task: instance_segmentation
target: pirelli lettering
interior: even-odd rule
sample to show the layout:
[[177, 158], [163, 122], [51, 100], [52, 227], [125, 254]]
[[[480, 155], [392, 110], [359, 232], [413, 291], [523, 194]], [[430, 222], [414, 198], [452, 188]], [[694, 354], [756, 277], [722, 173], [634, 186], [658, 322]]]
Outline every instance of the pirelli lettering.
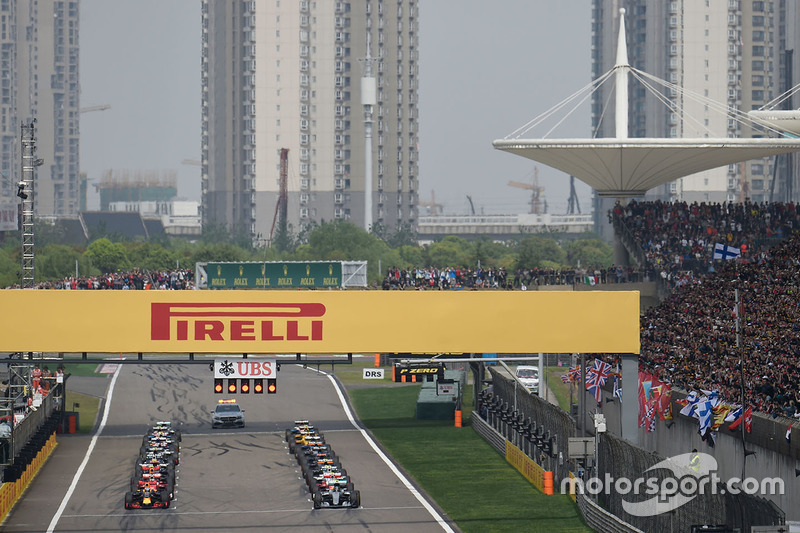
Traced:
[[323, 341], [323, 317], [327, 309], [320, 303], [229, 303], [225, 304], [207, 303], [151, 303], [151, 340], [171, 341]]

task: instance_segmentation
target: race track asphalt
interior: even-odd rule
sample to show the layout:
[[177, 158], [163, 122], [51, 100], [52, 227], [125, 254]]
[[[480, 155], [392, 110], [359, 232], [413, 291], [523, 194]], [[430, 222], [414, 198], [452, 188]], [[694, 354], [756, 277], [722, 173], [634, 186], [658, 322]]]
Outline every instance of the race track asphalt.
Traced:
[[[246, 428], [211, 430], [209, 413], [220, 396], [212, 393], [212, 376], [206, 365], [119, 365], [119, 374], [113, 379], [88, 378], [87, 387], [108, 387], [102, 393], [106, 418], [95, 435], [58, 435], [58, 447], [0, 529], [9, 532], [109, 532], [126, 531], [207, 532], [316, 532], [437, 532], [458, 530], [426, 495], [384, 457], [379, 448], [368, 443], [368, 434], [352, 424], [331, 379], [312, 370], [290, 365], [282, 365], [277, 395], [236, 395], [246, 415]], [[361, 493], [362, 508], [314, 510], [294, 456], [288, 453], [283, 432], [298, 419], [306, 419], [321, 429]], [[174, 500], [169, 509], [124, 510], [123, 503], [143, 435], [156, 420], [171, 420], [183, 436]]]

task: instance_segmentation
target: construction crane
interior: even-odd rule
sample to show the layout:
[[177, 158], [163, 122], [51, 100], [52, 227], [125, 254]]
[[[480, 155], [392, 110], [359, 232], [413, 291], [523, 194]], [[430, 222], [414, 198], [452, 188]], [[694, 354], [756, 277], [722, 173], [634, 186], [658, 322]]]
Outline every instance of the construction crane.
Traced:
[[90, 106], [88, 107], [80, 108], [80, 114], [97, 111], [102, 111], [110, 109], [112, 107], [108, 104], [104, 104], [100, 105]]
[[574, 182], [576, 178], [570, 174], [570, 195], [568, 201], [568, 207], [567, 214], [575, 214], [575, 209], [577, 209], [577, 213], [581, 215], [581, 210], [578, 197], [576, 191]]
[[474, 215], [476, 214], [473, 201], [471, 196], [470, 195], [466, 195], [466, 197], [469, 203], [471, 211], [471, 214]]
[[533, 178], [533, 183], [531, 184], [514, 181], [509, 181], [508, 186], [516, 187], [532, 191], [531, 192], [530, 209], [530, 214], [545, 214], [547, 211], [547, 204], [543, 197], [544, 187], [539, 186], [538, 179], [538, 167], [534, 167]]
[[270, 233], [270, 243], [272, 242], [275, 232], [276, 221], [280, 220], [279, 229], [280, 235], [285, 236], [288, 228], [287, 222], [288, 208], [288, 148], [282, 148], [280, 152], [280, 170], [279, 195]]
[[428, 208], [428, 215], [441, 215], [443, 211], [443, 204], [436, 203], [435, 196], [435, 191], [431, 189], [431, 199], [429, 202], [423, 201], [418, 201], [418, 205]]

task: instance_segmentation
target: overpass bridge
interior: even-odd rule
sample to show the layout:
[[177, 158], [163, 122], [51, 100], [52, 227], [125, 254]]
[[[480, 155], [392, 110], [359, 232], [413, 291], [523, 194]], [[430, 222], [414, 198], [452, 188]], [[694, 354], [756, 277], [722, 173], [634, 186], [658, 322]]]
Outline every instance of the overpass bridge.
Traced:
[[457, 235], [463, 237], [487, 236], [498, 239], [506, 239], [528, 234], [562, 234], [577, 236], [594, 231], [594, 214], [508, 214], [506, 215], [435, 215], [418, 217], [417, 231], [419, 240], [436, 240], [448, 235]]

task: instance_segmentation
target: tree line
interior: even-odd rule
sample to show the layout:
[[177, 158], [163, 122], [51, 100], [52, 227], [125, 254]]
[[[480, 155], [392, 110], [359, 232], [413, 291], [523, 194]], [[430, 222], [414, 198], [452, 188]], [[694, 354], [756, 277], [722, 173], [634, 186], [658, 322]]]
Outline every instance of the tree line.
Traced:
[[[503, 268], [510, 272], [520, 269], [542, 268], [563, 269], [578, 267], [608, 268], [613, 262], [613, 248], [592, 234], [586, 234], [576, 239], [553, 234], [530, 235], [522, 233], [516, 238], [498, 242], [489, 238], [471, 239], [449, 236], [434, 242], [420, 245], [412, 228], [406, 225], [390, 232], [378, 225], [370, 233], [348, 221], [339, 220], [312, 225], [295, 234], [277, 235], [270, 246], [264, 240], [254, 242], [240, 229], [211, 224], [204, 226], [201, 237], [192, 238], [161, 235], [148, 240], [130, 239], [93, 228], [88, 244], [66, 244], [57, 224], [37, 219], [35, 223], [35, 276], [37, 281], [56, 280], [74, 276], [93, 276], [136, 268], [160, 271], [194, 267], [196, 262], [266, 261], [367, 260], [369, 281], [380, 282], [388, 268], [432, 267]], [[19, 232], [5, 232], [0, 243], [0, 287], [8, 287], [21, 282], [21, 242]]]

